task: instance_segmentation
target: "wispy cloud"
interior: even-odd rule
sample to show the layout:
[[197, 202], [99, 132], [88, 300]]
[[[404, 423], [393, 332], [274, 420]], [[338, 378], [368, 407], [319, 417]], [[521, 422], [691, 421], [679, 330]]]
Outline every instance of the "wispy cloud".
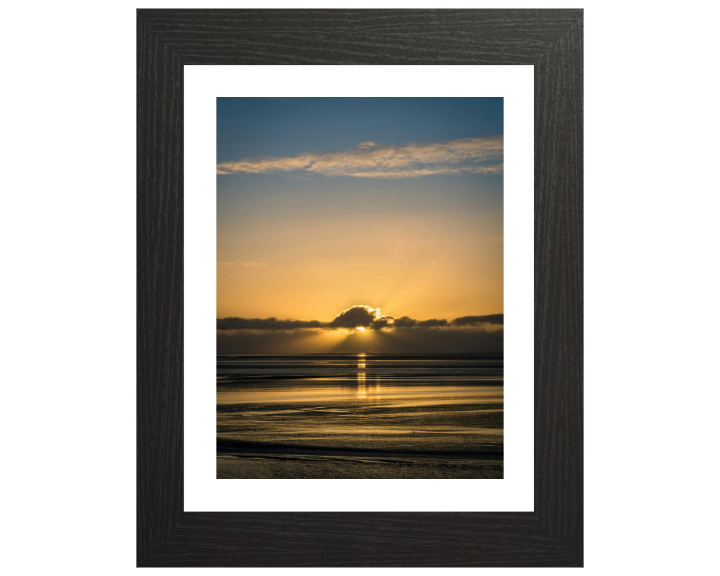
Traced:
[[390, 178], [419, 177], [428, 175], [473, 173], [490, 174], [503, 172], [503, 136], [469, 138], [438, 142], [416, 142], [399, 145], [364, 142], [352, 149], [329, 152], [309, 152], [293, 157], [280, 157], [260, 156], [244, 158], [234, 162], [224, 162], [217, 165], [217, 174], [251, 173], [255, 174], [274, 173], [307, 173], [328, 176], [346, 176], [364, 178]]

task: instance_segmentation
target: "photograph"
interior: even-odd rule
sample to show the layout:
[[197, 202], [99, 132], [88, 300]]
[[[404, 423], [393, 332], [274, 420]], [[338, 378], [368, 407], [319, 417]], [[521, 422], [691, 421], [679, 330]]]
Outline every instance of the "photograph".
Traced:
[[503, 479], [504, 421], [503, 366], [504, 321], [503, 296], [503, 98], [351, 98], [217, 97], [217, 406], [217, 479]]

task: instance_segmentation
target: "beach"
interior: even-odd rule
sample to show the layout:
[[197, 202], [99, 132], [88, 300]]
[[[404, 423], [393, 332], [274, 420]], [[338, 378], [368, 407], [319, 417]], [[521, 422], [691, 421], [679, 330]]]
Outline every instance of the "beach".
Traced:
[[413, 355], [327, 354], [295, 356], [218, 356], [217, 383], [217, 478], [503, 478], [503, 400], [502, 355]]

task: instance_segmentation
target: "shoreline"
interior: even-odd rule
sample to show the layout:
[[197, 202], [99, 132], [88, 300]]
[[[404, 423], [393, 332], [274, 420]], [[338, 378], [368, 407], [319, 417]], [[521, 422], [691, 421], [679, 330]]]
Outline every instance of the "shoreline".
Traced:
[[216, 460], [216, 479], [504, 479], [504, 462], [500, 460], [459, 460], [417, 459], [413, 460], [357, 458], [348, 457], [294, 456], [251, 454], [218, 453]]

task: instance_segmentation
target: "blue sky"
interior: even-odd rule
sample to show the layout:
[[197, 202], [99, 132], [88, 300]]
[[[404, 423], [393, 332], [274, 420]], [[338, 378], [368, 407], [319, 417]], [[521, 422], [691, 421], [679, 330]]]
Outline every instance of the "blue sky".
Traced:
[[290, 156], [310, 151], [352, 148], [363, 142], [370, 141], [385, 144], [399, 144], [407, 142], [445, 140], [503, 134], [503, 98], [221, 98], [217, 98], [217, 163], [259, 155]]

